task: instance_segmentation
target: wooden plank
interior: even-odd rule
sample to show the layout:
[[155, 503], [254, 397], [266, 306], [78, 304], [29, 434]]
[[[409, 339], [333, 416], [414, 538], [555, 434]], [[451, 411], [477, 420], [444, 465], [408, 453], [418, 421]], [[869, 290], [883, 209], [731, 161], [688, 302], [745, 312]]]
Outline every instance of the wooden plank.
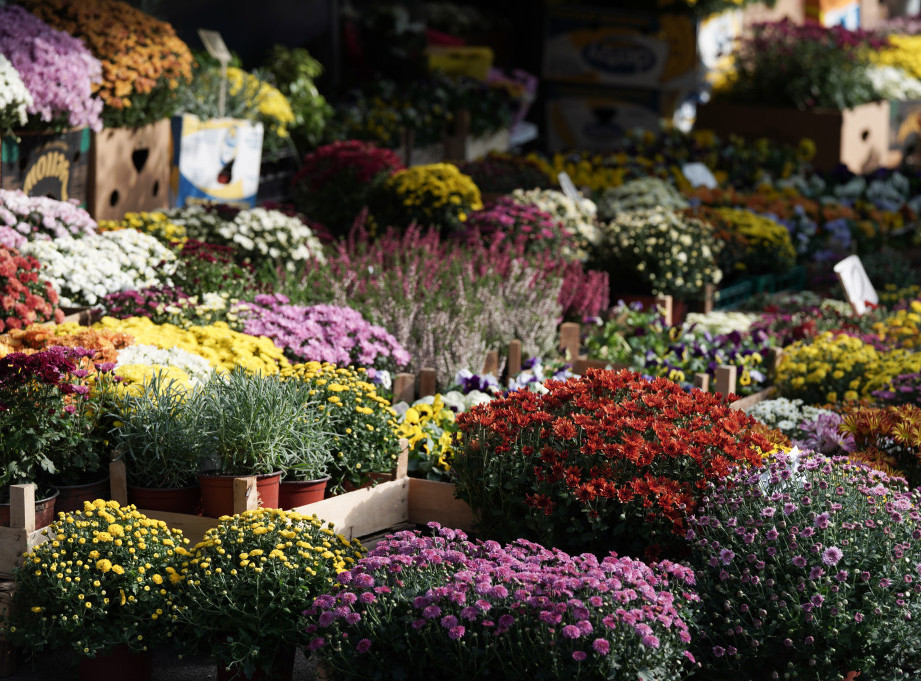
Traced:
[[[17, 664], [16, 649], [5, 640], [5, 636], [0, 633], [0, 677], [10, 676], [15, 673]], [[8, 619], [11, 613], [11, 609], [13, 606], [13, 596], [15, 592], [15, 584], [12, 582], [0, 582], [0, 623]]]
[[48, 535], [43, 534], [45, 527], [28, 533], [24, 528], [14, 528], [0, 527], [0, 578], [11, 578], [14, 569], [21, 562], [22, 554], [46, 540]]
[[411, 478], [403, 478], [389, 482], [385, 482], [370, 488], [363, 488], [294, 509], [298, 512], [308, 515], [315, 515], [322, 520], [332, 523], [337, 532], [349, 538], [372, 534], [402, 522], [408, 521], [408, 497]]
[[488, 351], [485, 358], [482, 372], [485, 374], [491, 374], [494, 376], [498, 376], [499, 359], [497, 351]]
[[402, 401], [410, 404], [414, 401], [415, 385], [415, 374], [409, 373], [398, 373], [393, 380], [393, 396], [392, 400], [394, 404]]
[[762, 401], [772, 398], [776, 390], [774, 386], [771, 386], [766, 389], [745, 397], [738, 399], [730, 404], [730, 409], [737, 410], [745, 410]]
[[149, 518], [163, 521], [171, 528], [181, 530], [184, 536], [190, 540], [190, 546], [197, 544], [202, 538], [207, 530], [216, 527], [219, 523], [218, 519], [210, 517], [143, 509], [139, 511]]
[[662, 312], [665, 323], [669, 327], [673, 325], [674, 321], [674, 303], [672, 295], [657, 295], [655, 301], [657, 306]]
[[124, 459], [120, 457], [110, 463], [110, 498], [123, 506], [128, 505], [126, 470]]
[[693, 381], [694, 386], [702, 391], [707, 392], [709, 391], [710, 380], [710, 376], [705, 373], [695, 373]]
[[33, 482], [28, 484], [18, 484], [10, 486], [10, 527], [24, 529], [27, 533], [35, 531], [35, 496], [36, 486]]
[[436, 394], [436, 372], [434, 368], [429, 367], [425, 367], [420, 370], [419, 379], [419, 398]]
[[416, 478], [410, 478], [408, 506], [409, 521], [414, 523], [423, 524], [430, 522], [437, 522], [445, 527], [471, 532], [474, 524], [472, 510], [466, 502], [455, 498], [455, 488], [454, 484]]
[[507, 365], [507, 375], [509, 379], [516, 377], [521, 372], [522, 364], [522, 341], [515, 339], [509, 342]]
[[559, 350], [562, 356], [566, 359], [572, 361], [576, 360], [580, 355], [581, 331], [581, 327], [578, 323], [570, 322], [566, 322], [560, 325], [560, 337]]
[[394, 473], [394, 479], [397, 480], [409, 477], [408, 476], [408, 464], [409, 442], [406, 438], [399, 439], [400, 449]]
[[580, 357], [575, 360], [573, 367], [573, 373], [580, 375], [584, 375], [587, 369], [609, 369], [617, 371], [627, 369], [629, 369], [628, 365], [616, 362], [610, 362], [606, 360], [583, 357]]
[[714, 392], [721, 393], [724, 395], [735, 393], [737, 382], [737, 367], [733, 365], [720, 365], [715, 369], [714, 384]]
[[702, 313], [706, 314], [711, 312], [714, 310], [716, 289], [715, 284], [709, 283], [704, 285], [704, 296]]
[[259, 496], [257, 486], [257, 481], [255, 476], [235, 477], [233, 483], [233, 510], [234, 514], [239, 514], [249, 510], [256, 510], [259, 506]]

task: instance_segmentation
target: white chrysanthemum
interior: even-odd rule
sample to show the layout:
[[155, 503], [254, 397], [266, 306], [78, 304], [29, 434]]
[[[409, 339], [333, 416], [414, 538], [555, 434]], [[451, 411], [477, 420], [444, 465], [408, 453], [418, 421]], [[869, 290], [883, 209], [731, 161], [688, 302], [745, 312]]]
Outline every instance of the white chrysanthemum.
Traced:
[[29, 242], [22, 247], [22, 254], [33, 256], [43, 264], [43, 276], [60, 292], [61, 306], [95, 305], [107, 294], [117, 292], [171, 284], [170, 277], [175, 271], [175, 254], [153, 237], [133, 229], [84, 236], [78, 240], [68, 236], [48, 241]]
[[0, 53], [0, 132], [7, 129], [17, 128], [26, 125], [28, 118], [27, 109], [33, 105], [33, 97], [24, 84], [19, 74], [8, 59]]

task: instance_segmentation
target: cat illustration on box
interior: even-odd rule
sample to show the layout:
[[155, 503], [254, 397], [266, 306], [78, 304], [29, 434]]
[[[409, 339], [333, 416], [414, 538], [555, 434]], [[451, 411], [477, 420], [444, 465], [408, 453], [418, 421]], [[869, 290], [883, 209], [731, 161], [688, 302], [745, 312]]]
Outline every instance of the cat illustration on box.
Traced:
[[220, 160], [223, 165], [217, 176], [217, 182], [223, 185], [230, 184], [232, 178], [234, 165], [237, 155], [237, 150], [238, 134], [236, 126], [232, 126], [228, 128], [223, 141], [220, 154]]

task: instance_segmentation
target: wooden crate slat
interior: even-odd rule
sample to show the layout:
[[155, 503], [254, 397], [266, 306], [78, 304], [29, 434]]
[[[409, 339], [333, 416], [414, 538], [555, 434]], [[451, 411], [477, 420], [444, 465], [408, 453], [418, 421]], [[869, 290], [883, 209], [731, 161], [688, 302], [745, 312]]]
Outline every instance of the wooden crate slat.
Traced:
[[730, 409], [737, 410], [745, 410], [754, 405], [765, 400], [771, 399], [775, 392], [775, 387], [771, 386], [766, 389], [745, 397], [739, 399], [730, 404]]
[[185, 538], [189, 539], [191, 546], [199, 543], [207, 530], [217, 526], [219, 523], [218, 519], [205, 516], [199, 516], [154, 510], [139, 509], [139, 512], [152, 519], [162, 520], [171, 528], [181, 530]]
[[410, 478], [404, 478], [382, 483], [374, 487], [360, 489], [293, 509], [306, 515], [313, 515], [334, 525], [336, 532], [350, 538], [371, 534], [408, 520], [408, 502]]
[[437, 522], [444, 527], [470, 532], [473, 528], [473, 517], [472, 510], [466, 502], [455, 498], [455, 488], [454, 484], [415, 478], [410, 478], [408, 505], [408, 514], [410, 522], [421, 524], [432, 522]]

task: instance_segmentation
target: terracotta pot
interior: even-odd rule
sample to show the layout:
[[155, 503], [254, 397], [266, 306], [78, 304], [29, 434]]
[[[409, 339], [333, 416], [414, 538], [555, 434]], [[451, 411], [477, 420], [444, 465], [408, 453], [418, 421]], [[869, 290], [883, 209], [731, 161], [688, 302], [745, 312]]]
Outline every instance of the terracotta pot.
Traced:
[[149, 681], [152, 677], [151, 652], [135, 652], [129, 649], [127, 645], [121, 644], [106, 653], [102, 653], [93, 658], [80, 658], [78, 666], [79, 680], [84, 681], [122, 681], [127, 678], [136, 681]]
[[131, 485], [127, 485], [128, 501], [139, 509], [154, 510], [194, 515], [198, 513], [201, 503], [201, 487], [197, 484], [192, 486], [179, 488], [150, 488]]
[[[56, 507], [56, 500], [60, 494], [56, 489], [50, 496], [43, 499], [35, 500], [35, 528], [41, 528], [50, 525], [54, 519]], [[0, 506], [0, 526], [6, 527], [10, 527], [10, 517], [11, 503], [2, 503]]]
[[[210, 517], [219, 517], [225, 515], [233, 515], [233, 479], [240, 476], [205, 473], [198, 476], [201, 489], [201, 500], [204, 515]], [[279, 508], [278, 498], [281, 472], [277, 472], [256, 476], [260, 507], [269, 508]]]
[[324, 498], [326, 487], [331, 476], [309, 481], [294, 481], [282, 480], [279, 489], [279, 507], [286, 510], [295, 508], [320, 501]]
[[103, 479], [89, 483], [77, 485], [52, 485], [59, 493], [55, 506], [55, 512], [67, 512], [82, 511], [84, 502], [99, 499], [111, 499], [109, 475], [106, 475]]
[[296, 648], [291, 647], [279, 651], [274, 662], [272, 670], [268, 673], [257, 669], [251, 676], [244, 675], [241, 669], [237, 668], [228, 671], [222, 662], [218, 660], [217, 665], [217, 681], [291, 681], [294, 671]]

